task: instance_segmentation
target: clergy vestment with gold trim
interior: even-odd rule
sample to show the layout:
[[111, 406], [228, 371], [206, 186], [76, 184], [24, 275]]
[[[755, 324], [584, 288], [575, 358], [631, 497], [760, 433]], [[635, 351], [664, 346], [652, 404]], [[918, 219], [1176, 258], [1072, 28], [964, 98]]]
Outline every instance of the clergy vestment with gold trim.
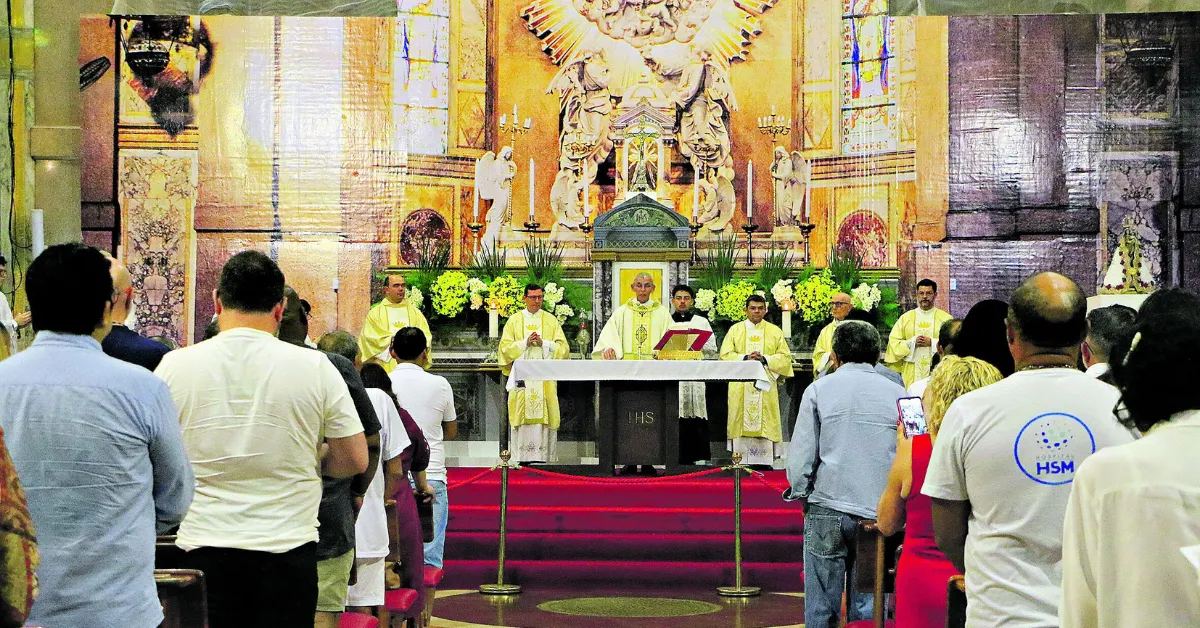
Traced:
[[[523, 387], [509, 392], [508, 411], [510, 430], [510, 447], [515, 462], [554, 462], [556, 457], [557, 431], [560, 424], [560, 408], [557, 393], [557, 383], [550, 381], [526, 381]], [[511, 375], [512, 363], [518, 359], [566, 359], [569, 355], [569, 344], [556, 317], [543, 309], [532, 315], [528, 310], [523, 310], [507, 319], [499, 344], [498, 359], [503, 375]], [[527, 339], [536, 332], [543, 341], [542, 346], [530, 346]]]
[[600, 359], [605, 349], [613, 348], [618, 359], [648, 359], [652, 357], [654, 347], [662, 338], [672, 323], [671, 315], [668, 309], [656, 300], [650, 299], [645, 303], [640, 303], [634, 298], [616, 308], [597, 339], [593, 352], [593, 358]]
[[[948, 313], [936, 308], [925, 311], [918, 309], [911, 310], [902, 315], [892, 329], [889, 337], [884, 361], [887, 366], [901, 373], [905, 387], [929, 375], [933, 355], [936, 351], [936, 344], [941, 326], [953, 317]], [[915, 341], [918, 336], [925, 336], [931, 339], [931, 345], [927, 347], [917, 347]]]
[[779, 406], [778, 383], [779, 379], [793, 376], [792, 354], [779, 327], [765, 321], [755, 325], [747, 320], [732, 326], [721, 346], [721, 360], [744, 360], [750, 353], [759, 352], [766, 360], [766, 367], [771, 384], [769, 391], [758, 391], [753, 382], [733, 382], [729, 384], [728, 403], [728, 444], [731, 451], [742, 454], [743, 464], [771, 464], [781, 453], [782, 432]]
[[396, 332], [403, 328], [411, 326], [419, 328], [424, 332], [427, 341], [431, 346], [432, 338], [426, 317], [407, 299], [399, 303], [393, 303], [386, 298], [372, 307], [367, 316], [359, 337], [359, 347], [362, 360], [377, 358], [389, 373], [396, 367], [396, 360], [390, 356], [390, 347]]

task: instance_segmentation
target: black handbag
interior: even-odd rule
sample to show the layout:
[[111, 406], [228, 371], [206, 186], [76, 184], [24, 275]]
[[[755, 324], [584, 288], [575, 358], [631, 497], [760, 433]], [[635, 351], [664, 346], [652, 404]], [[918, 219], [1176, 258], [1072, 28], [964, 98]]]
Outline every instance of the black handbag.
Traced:
[[426, 495], [419, 492], [414, 492], [418, 516], [420, 522], [423, 543], [429, 543], [433, 541], [434, 537], [433, 506], [432, 500], [425, 501]]

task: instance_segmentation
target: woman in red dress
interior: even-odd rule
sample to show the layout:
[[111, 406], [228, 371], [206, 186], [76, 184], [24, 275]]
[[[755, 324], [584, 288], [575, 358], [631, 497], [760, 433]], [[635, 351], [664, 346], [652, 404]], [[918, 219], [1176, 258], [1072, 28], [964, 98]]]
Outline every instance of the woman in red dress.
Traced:
[[903, 549], [899, 561], [895, 588], [896, 606], [896, 628], [942, 628], [946, 621], [946, 583], [957, 571], [938, 549], [934, 538], [931, 499], [921, 493], [936, 434], [947, 409], [954, 400], [965, 393], [999, 381], [1003, 377], [995, 367], [979, 359], [946, 356], [934, 371], [923, 401], [929, 433], [908, 439], [902, 425], [897, 431], [897, 451], [886, 487], [878, 505], [878, 528], [886, 536], [904, 530]]

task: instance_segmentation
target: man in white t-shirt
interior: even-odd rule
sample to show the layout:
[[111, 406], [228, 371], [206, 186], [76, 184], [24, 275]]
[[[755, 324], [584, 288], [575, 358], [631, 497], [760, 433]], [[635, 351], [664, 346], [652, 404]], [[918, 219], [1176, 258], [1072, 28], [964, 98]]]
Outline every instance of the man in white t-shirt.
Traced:
[[233, 256], [223, 267], [215, 296], [221, 333], [210, 340], [166, 354], [155, 373], [167, 383], [179, 412], [183, 441], [196, 478], [195, 498], [178, 531], [177, 545], [186, 552], [181, 566], [205, 572], [210, 628], [266, 625], [313, 626], [317, 592], [317, 515], [322, 492], [321, 476], [350, 477], [363, 472], [368, 462], [366, 439], [344, 380], [323, 353], [285, 343], [275, 337], [285, 306], [283, 274], [272, 260], [259, 251], [246, 251]]
[[1119, 397], [1117, 390], [1078, 371], [1079, 345], [1086, 331], [1086, 300], [1076, 283], [1057, 273], [1042, 273], [1029, 278], [1012, 294], [1006, 336], [1018, 372], [1000, 382], [964, 395], [953, 403], [942, 421], [922, 491], [933, 499], [933, 521], [938, 546], [951, 562], [965, 574], [968, 603], [967, 627], [1000, 626], [1027, 628], [1058, 627], [1057, 611], [1061, 594], [1063, 524], [1073, 476], [1083, 460], [1101, 448], [1130, 442], [1133, 436], [1115, 420], [1113, 409]]
[[457, 435], [456, 414], [451, 386], [445, 378], [423, 370], [430, 358], [427, 338], [422, 331], [413, 326], [396, 331], [390, 352], [398, 364], [390, 374], [394, 392], [402, 408], [409, 413], [420, 427], [430, 446], [430, 460], [426, 472], [427, 482], [434, 491], [434, 539], [424, 545], [425, 564], [440, 569], [443, 563], [443, 553], [448, 513], [444, 440], [454, 440]]

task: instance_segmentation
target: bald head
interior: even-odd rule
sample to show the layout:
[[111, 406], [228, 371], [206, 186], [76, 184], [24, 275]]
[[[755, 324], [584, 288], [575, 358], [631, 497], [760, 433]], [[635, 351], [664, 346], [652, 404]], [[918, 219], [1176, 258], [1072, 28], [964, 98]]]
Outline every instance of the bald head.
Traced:
[[123, 324], [129, 315], [132, 299], [132, 278], [126, 266], [114, 258], [109, 257], [110, 261], [110, 273], [113, 284], [113, 300], [112, 323], [117, 324]]
[[1011, 298], [1008, 315], [1009, 326], [1024, 342], [1035, 347], [1047, 349], [1061, 349], [1077, 346], [1083, 339], [1086, 333], [1086, 298], [1077, 284], [1066, 276], [1052, 272], [1043, 272], [1029, 278], [1014, 292]]
[[841, 321], [846, 319], [853, 309], [852, 298], [848, 293], [842, 292], [836, 292], [831, 299], [831, 313], [834, 320]]

